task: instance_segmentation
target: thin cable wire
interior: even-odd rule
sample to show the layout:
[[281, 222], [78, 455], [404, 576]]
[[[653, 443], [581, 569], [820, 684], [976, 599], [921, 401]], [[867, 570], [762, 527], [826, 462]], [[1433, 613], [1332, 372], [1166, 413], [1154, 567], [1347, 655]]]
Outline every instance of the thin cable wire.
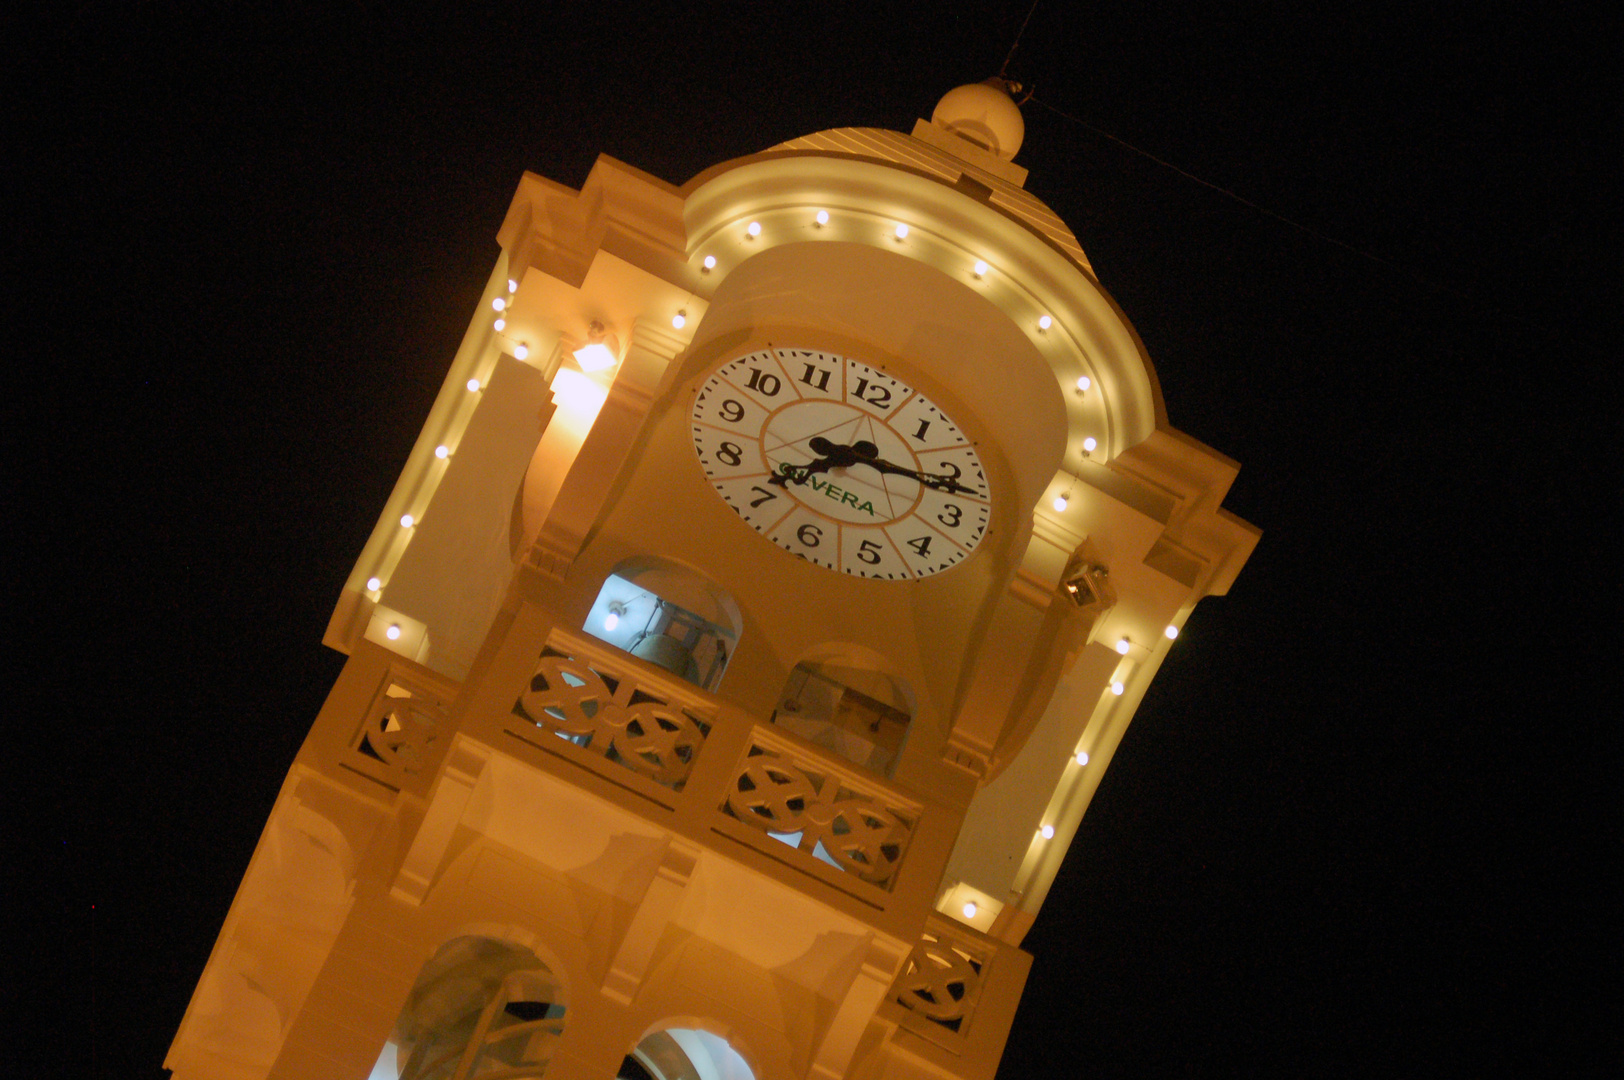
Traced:
[[1426, 286], [1449, 294], [1464, 300], [1473, 300], [1469, 295], [1441, 282], [1431, 279], [1415, 270], [1344, 242], [1258, 204], [1231, 190], [1206, 180], [1085, 121], [1041, 99], [1031, 98], [1033, 102], [1055, 114], [1080, 126], [1194, 182], [1322, 242], [1332, 245], [1372, 262], [1408, 275]]
[[1033, 3], [1026, 16], [998, 73], [998, 79], [1004, 79], [1008, 66], [1013, 59], [1018, 48], [1022, 37], [1040, 0], [1033, 0]]

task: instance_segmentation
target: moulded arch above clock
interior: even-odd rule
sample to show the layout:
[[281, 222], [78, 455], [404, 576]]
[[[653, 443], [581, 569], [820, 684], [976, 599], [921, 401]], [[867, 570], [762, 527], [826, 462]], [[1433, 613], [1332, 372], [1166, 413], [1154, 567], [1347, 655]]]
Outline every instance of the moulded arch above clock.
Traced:
[[[990, 302], [927, 264], [896, 253], [856, 243], [787, 243], [764, 251], [733, 269], [716, 291], [688, 352], [697, 364], [708, 365], [714, 356], [727, 353], [733, 342], [758, 337], [762, 329], [783, 333], [782, 347], [817, 345], [833, 340], [852, 343], [869, 363], [898, 357], [912, 372], [924, 375], [954, 415], [967, 411], [1003, 456], [1015, 480], [1017, 503], [1030, 508], [1060, 465], [1067, 445], [1067, 405], [1047, 363], [1024, 334]], [[794, 339], [796, 330], [806, 331], [808, 338]]]

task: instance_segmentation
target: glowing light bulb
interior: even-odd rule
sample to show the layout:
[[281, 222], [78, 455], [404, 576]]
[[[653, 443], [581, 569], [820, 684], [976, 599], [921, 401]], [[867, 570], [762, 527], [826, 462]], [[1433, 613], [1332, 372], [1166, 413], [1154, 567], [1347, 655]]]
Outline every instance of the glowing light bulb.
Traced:
[[1129, 640], [1125, 637], [1118, 640], [1115, 646], [1116, 651], [1121, 655], [1127, 655], [1131, 647]]
[[1079, 377], [1076, 382], [1076, 387], [1079, 392], [1085, 392], [1091, 387], [1091, 379], [1085, 375]]
[[1164, 633], [1168, 640], [1177, 640], [1180, 631], [1178, 627], [1170, 624], [1165, 628]]
[[1089, 755], [1086, 751], [1078, 751], [1075, 757], [1076, 763], [1080, 766], [1086, 766], [1090, 760]]
[[448, 446], [442, 444], [436, 447], [435, 454], [436, 457], [442, 460], [448, 458], [450, 452]]
[[686, 323], [686, 315], [685, 311], [680, 310], [671, 318], [672, 326], [676, 329], [682, 329]]
[[1038, 321], [1038, 326], [1041, 331], [1046, 331], [1053, 325], [1053, 320], [1049, 315], [1045, 314]]
[[763, 229], [758, 221], [753, 221], [748, 224], [746, 231], [748, 236], [752, 238], [758, 237]]
[[513, 350], [513, 354], [516, 359], [523, 360], [527, 358], [529, 354], [529, 350], [527, 345], [521, 343], [515, 346]]
[[507, 300], [502, 297], [493, 298], [492, 305], [493, 309], [499, 312], [504, 311], [507, 305]]
[[498, 332], [505, 330], [506, 323], [505, 319], [499, 317], [493, 321], [493, 328]]
[[386, 631], [386, 637], [390, 640], [398, 640], [401, 636], [402, 630], [398, 624], [391, 624]]
[[973, 902], [968, 902], [963, 905], [962, 911], [966, 918], [974, 918], [978, 911], [978, 906]]
[[481, 388], [481, 384], [478, 378], [470, 378], [465, 385], [470, 392], [478, 392]]
[[367, 590], [376, 592], [381, 589], [382, 582], [380, 578], [375, 576], [368, 579], [366, 586]]
[[1056, 512], [1063, 512], [1068, 507], [1068, 495], [1062, 494], [1053, 499], [1053, 507]]
[[988, 264], [984, 261], [979, 260], [974, 263], [973, 271], [976, 277], [982, 277], [988, 272], [989, 268]]
[[1085, 452], [1092, 453], [1097, 447], [1097, 440], [1093, 437], [1084, 437], [1083, 446]]
[[415, 523], [415, 518], [409, 513], [403, 515], [400, 520], [400, 523], [403, 528], [412, 528]]
[[516, 292], [518, 285], [517, 281], [513, 279], [509, 279], [507, 283], [507, 290], [509, 294]]
[[707, 255], [702, 262], [703, 269], [707, 271], [714, 269], [716, 265], [716, 258], [712, 255]]
[[1110, 688], [1113, 695], [1120, 696], [1126, 691], [1123, 683], [1119, 681], [1113, 681]]
[[1040, 834], [1044, 840], [1052, 839], [1054, 835], [1054, 829], [1052, 825], [1048, 824], [1044, 824], [1040, 830]]
[[610, 611], [604, 620], [603, 625], [604, 632], [612, 632], [618, 627], [620, 620], [620, 615], [614, 611]]
[[898, 240], [905, 239], [909, 233], [909, 227], [905, 224], [899, 223], [895, 229], [895, 235]]
[[823, 210], [819, 210], [815, 217], [816, 224], [819, 226], [827, 225], [829, 221], [829, 215], [827, 211]]

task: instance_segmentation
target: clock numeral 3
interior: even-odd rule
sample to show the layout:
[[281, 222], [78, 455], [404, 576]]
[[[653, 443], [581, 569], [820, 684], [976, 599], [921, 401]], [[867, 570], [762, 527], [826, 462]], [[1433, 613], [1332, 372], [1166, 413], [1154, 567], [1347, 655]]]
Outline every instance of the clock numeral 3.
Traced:
[[944, 505], [942, 513], [937, 515], [937, 520], [949, 528], [955, 527], [961, 522], [962, 508], [956, 504], [948, 503]]

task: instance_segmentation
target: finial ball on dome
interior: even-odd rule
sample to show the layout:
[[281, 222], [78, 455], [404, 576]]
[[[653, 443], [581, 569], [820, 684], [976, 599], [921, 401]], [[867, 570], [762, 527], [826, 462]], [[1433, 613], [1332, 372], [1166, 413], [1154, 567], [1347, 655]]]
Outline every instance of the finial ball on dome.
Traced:
[[931, 117], [932, 123], [954, 133], [1008, 161], [1013, 159], [1024, 138], [1024, 121], [1019, 108], [1011, 98], [1002, 79], [994, 78], [981, 83], [963, 85], [949, 91], [936, 106]]

